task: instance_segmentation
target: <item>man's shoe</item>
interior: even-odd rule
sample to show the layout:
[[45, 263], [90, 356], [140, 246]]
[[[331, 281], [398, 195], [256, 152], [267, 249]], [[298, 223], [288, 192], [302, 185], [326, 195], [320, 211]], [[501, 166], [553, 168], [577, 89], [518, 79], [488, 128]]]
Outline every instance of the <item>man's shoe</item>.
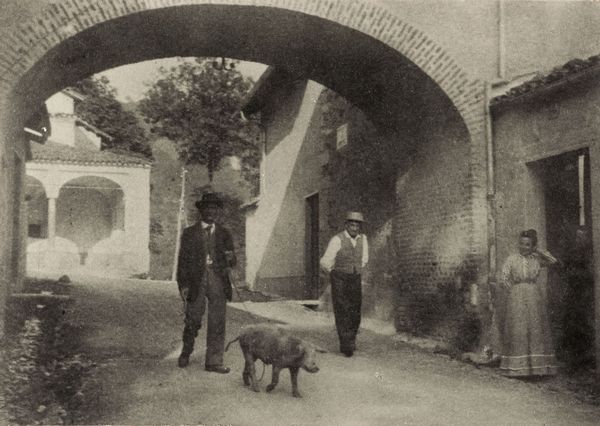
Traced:
[[230, 369], [227, 367], [220, 365], [216, 366], [207, 366], [206, 365], [205, 370], [209, 372], [213, 372], [222, 374], [226, 374], [230, 372]]
[[352, 357], [354, 351], [351, 349], [343, 349], [345, 350], [341, 350], [341, 354], [342, 353], [347, 357]]
[[181, 354], [178, 359], [178, 367], [180, 368], [184, 368], [188, 366], [189, 362], [189, 355], [187, 355]]

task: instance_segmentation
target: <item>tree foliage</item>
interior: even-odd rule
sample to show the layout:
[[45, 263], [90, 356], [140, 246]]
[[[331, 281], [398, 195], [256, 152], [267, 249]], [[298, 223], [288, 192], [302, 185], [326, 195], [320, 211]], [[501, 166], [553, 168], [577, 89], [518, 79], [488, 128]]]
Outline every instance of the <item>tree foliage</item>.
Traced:
[[138, 119], [133, 112], [125, 110], [122, 105], [116, 98], [116, 91], [110, 84], [108, 78], [102, 77], [91, 77], [80, 81], [72, 87], [87, 97], [76, 104], [76, 113], [79, 117], [113, 137], [112, 141], [102, 137], [102, 148], [115, 152], [131, 154], [140, 154], [148, 158], [152, 157], [151, 149], [145, 131], [139, 124]]
[[225, 70], [218, 70], [213, 67], [211, 58], [196, 58], [194, 62], [183, 61], [168, 70], [160, 68], [161, 78], [152, 85], [139, 105], [140, 111], [157, 135], [163, 136], [177, 143], [179, 156], [185, 164], [198, 164], [206, 166], [211, 182], [214, 173], [219, 167], [223, 158], [236, 155], [241, 158], [246, 176], [254, 174], [258, 167], [259, 155], [257, 148], [257, 127], [253, 121], [245, 120], [240, 113], [243, 100], [252, 86], [252, 80], [244, 77], [237, 69]]

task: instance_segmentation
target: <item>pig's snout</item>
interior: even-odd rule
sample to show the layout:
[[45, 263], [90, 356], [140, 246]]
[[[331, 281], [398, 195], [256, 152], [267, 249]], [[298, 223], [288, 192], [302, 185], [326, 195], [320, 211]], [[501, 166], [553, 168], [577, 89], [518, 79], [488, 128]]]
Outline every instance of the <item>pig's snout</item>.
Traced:
[[319, 371], [319, 367], [317, 366], [315, 362], [305, 362], [304, 364], [303, 362], [302, 368], [306, 371], [310, 373], [315, 373]]

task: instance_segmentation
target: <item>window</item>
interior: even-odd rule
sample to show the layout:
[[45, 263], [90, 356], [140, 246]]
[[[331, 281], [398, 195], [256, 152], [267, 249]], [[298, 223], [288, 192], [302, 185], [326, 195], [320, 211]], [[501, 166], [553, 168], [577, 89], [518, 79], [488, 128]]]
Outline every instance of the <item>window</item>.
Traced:
[[344, 124], [338, 127], [336, 133], [336, 147], [338, 150], [342, 148], [347, 145], [348, 141], [348, 125], [349, 124], [345, 123]]
[[28, 237], [35, 238], [42, 238], [42, 229], [41, 224], [29, 224], [28, 227]]

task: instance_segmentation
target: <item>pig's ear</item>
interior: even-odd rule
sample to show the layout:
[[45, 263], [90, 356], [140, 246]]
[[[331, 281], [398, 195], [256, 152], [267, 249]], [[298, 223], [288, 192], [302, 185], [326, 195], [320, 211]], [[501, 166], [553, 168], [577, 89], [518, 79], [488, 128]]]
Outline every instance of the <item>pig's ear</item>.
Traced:
[[325, 349], [317, 345], [312, 342], [305, 342], [304, 345], [306, 346], [306, 350], [307, 349], [313, 350], [319, 353], [325, 353], [329, 352]]
[[306, 349], [304, 345], [305, 344], [297, 344], [299, 345], [295, 346], [293, 354], [293, 358], [296, 360], [300, 360], [304, 357], [306, 353]]

